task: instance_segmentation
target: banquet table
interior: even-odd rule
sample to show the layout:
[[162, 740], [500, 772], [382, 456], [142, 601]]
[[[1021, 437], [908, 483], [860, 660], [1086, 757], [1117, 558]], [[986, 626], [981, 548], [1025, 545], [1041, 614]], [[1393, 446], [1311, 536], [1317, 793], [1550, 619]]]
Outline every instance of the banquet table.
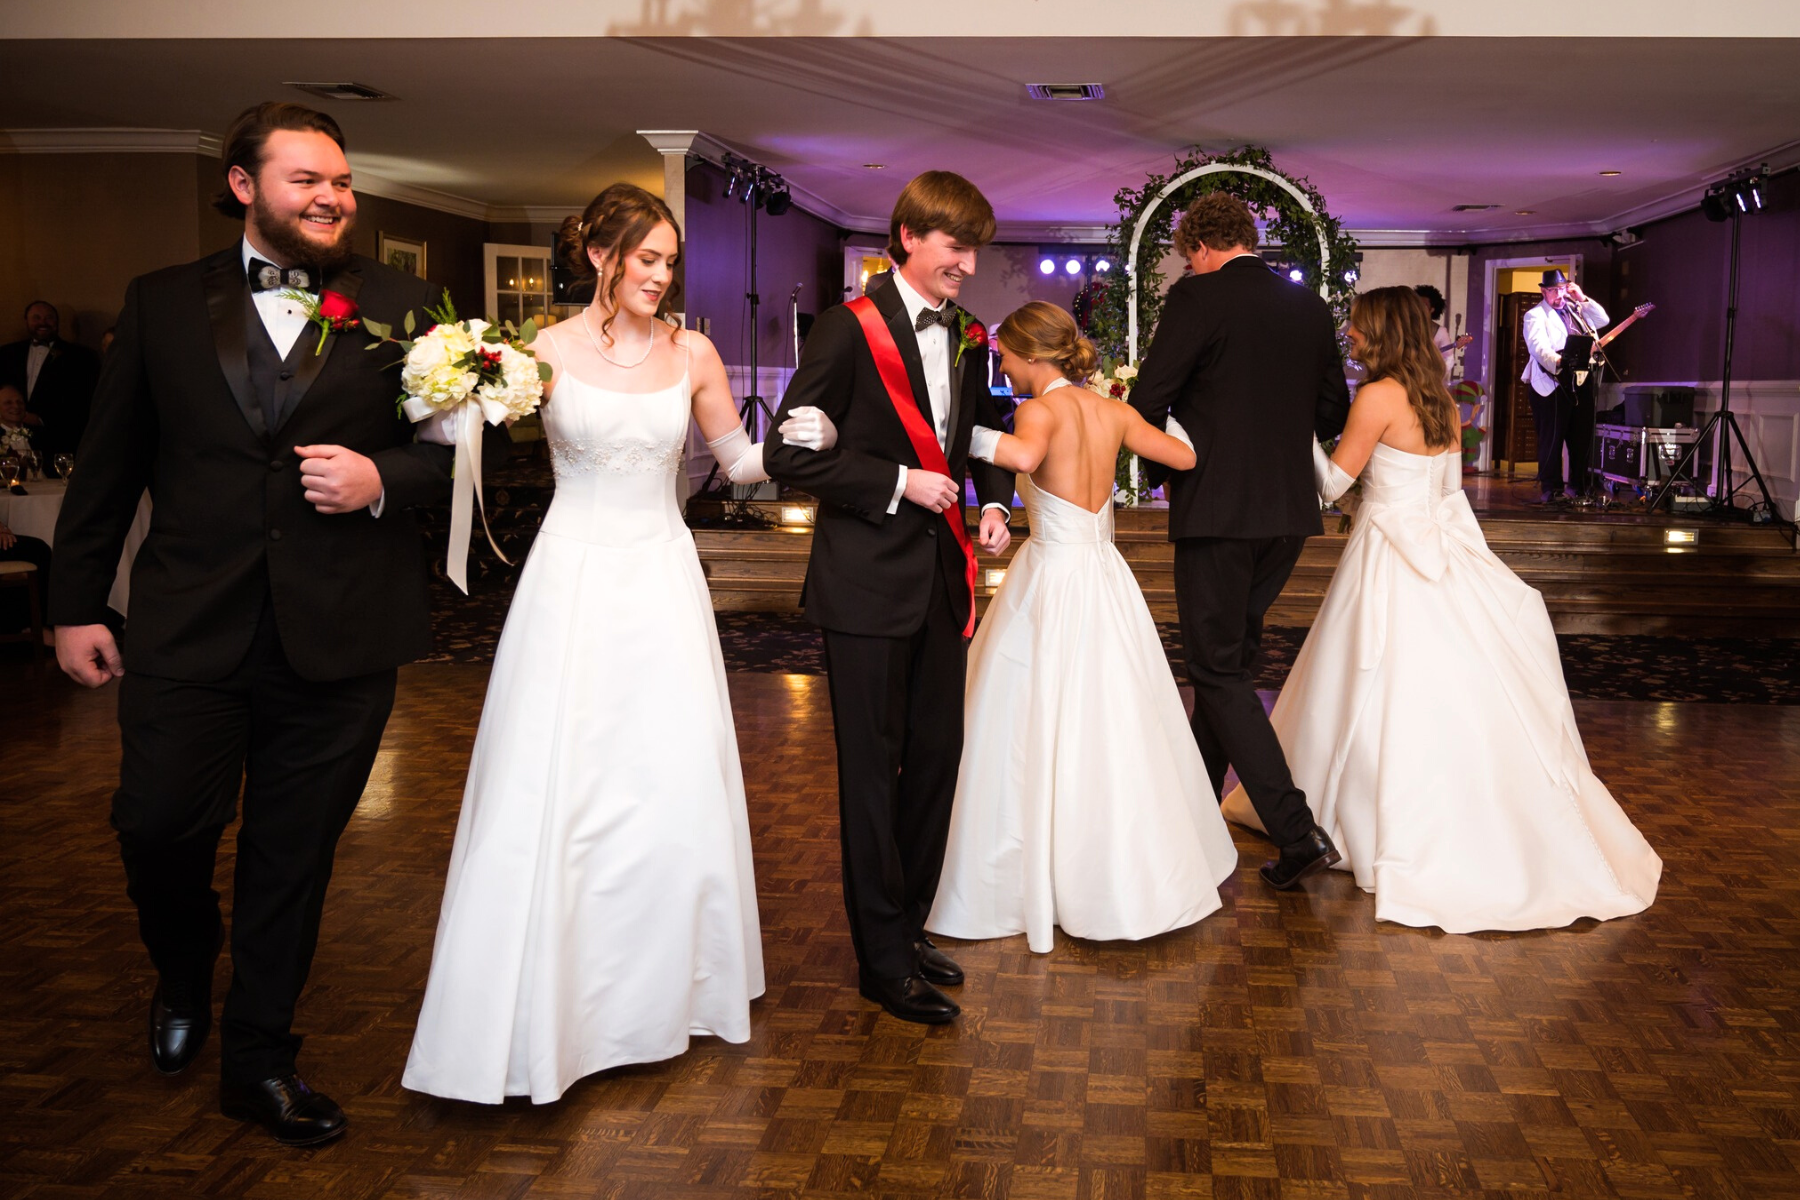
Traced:
[[[5, 524], [14, 534], [42, 539], [54, 549], [54, 530], [67, 486], [63, 480], [39, 479], [23, 484], [27, 494], [22, 496], [0, 487], [0, 524]], [[128, 532], [117, 573], [108, 600], [109, 606], [122, 615], [127, 612], [131, 563], [149, 528], [150, 502], [147, 492], [141, 499]]]

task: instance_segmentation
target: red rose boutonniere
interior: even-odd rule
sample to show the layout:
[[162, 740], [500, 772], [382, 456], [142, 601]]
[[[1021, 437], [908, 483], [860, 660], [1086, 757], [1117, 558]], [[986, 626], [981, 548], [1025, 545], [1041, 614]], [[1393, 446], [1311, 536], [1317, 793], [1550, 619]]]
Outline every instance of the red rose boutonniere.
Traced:
[[320, 328], [319, 340], [315, 348], [315, 355], [322, 353], [325, 338], [332, 332], [346, 332], [358, 328], [361, 323], [358, 306], [351, 298], [335, 291], [324, 290], [316, 298], [309, 293], [290, 289], [283, 292], [282, 296], [303, 308], [308, 322]]
[[985, 350], [989, 344], [989, 335], [985, 327], [968, 313], [960, 309], [957, 314], [960, 333], [955, 365], [959, 365], [963, 352], [970, 350]]

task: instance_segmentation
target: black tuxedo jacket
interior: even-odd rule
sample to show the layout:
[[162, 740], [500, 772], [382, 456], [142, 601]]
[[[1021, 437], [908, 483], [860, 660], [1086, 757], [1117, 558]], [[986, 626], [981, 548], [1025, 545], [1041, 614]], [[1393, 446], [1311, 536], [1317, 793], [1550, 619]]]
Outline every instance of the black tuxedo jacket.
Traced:
[[[845, 304], [826, 309], [815, 323], [765, 443], [765, 467], [778, 482], [803, 490], [820, 500], [803, 596], [806, 615], [823, 628], [852, 635], [907, 637], [923, 626], [937, 561], [942, 563], [957, 619], [966, 620], [969, 605], [963, 556], [943, 516], [901, 499], [895, 514], [886, 511], [895, 493], [899, 465], [921, 466], [879, 375], [861, 324]], [[972, 467], [980, 503], [1011, 504], [1014, 482], [1011, 473], [968, 458], [971, 430], [976, 423], [999, 429], [1000, 420], [988, 387], [984, 351], [971, 351], [953, 368], [947, 461], [958, 487]], [[887, 322], [905, 364], [916, 402], [930, 424], [929, 396], [917, 342], [897, 287], [884, 286], [868, 293]], [[829, 451], [817, 452], [784, 445], [777, 430], [792, 408], [809, 405], [822, 409], [838, 427], [838, 443]]]
[[[49, 604], [52, 624], [98, 624], [139, 497], [147, 486], [152, 500], [151, 526], [133, 567], [125, 665], [134, 672], [195, 683], [221, 680], [243, 660], [268, 596], [288, 661], [302, 678], [327, 682], [391, 668], [424, 655], [430, 644], [426, 565], [412, 508], [448, 498], [452, 449], [413, 441], [413, 426], [397, 413], [399, 348], [364, 349], [374, 340], [364, 329], [332, 334], [316, 355], [317, 330], [305, 329], [289, 406], [278, 429], [268, 429], [248, 363], [249, 304], [239, 242], [206, 258], [133, 280], [101, 373], [89, 424], [57, 525]], [[319, 514], [304, 498], [294, 446], [337, 443], [373, 459], [386, 489], [384, 513]], [[425, 282], [358, 255], [324, 285], [353, 298], [367, 317], [397, 324], [436, 296]]]
[[1331, 310], [1317, 294], [1276, 275], [1255, 255], [1232, 259], [1216, 272], [1181, 279], [1172, 288], [1129, 400], [1158, 429], [1172, 413], [1195, 442], [1197, 464], [1191, 471], [1151, 474], [1170, 478], [1170, 537], [1262, 538], [1322, 533], [1311, 459], [1311, 440], [1331, 438], [1342, 432], [1348, 412], [1349, 396]]
[[[43, 419], [43, 428], [34, 431], [33, 443], [41, 452], [74, 452], [86, 425], [99, 368], [99, 356], [89, 348], [59, 339], [51, 343], [36, 384], [27, 400], [27, 410]], [[26, 387], [30, 341], [26, 340], [0, 347], [0, 381], [13, 382], [23, 394]]]

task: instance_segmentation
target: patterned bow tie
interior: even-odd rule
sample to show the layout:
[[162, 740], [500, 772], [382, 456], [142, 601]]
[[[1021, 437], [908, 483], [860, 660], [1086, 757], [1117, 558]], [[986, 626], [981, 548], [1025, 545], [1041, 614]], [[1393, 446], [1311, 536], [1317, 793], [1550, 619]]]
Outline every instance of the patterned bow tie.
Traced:
[[915, 320], [915, 332], [921, 332], [934, 325], [941, 325], [947, 329], [954, 329], [956, 325], [955, 317], [949, 305], [945, 304], [940, 309], [925, 309], [920, 311]]
[[295, 267], [284, 270], [271, 263], [252, 256], [248, 264], [248, 280], [252, 291], [256, 293], [281, 289], [293, 289], [303, 291], [317, 291], [317, 284], [313, 270], [306, 267]]

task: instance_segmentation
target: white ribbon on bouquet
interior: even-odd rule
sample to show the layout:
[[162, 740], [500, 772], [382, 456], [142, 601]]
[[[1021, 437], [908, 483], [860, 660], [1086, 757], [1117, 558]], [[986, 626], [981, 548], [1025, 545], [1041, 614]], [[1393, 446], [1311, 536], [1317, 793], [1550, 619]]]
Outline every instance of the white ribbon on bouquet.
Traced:
[[421, 426], [420, 439], [438, 441], [424, 423], [447, 415], [448, 433], [454, 444], [453, 488], [446, 572], [448, 579], [467, 595], [467, 561], [475, 512], [480, 514], [484, 533], [496, 556], [507, 565], [512, 565], [494, 540], [485, 515], [481, 478], [482, 424], [499, 424], [508, 414], [504, 406], [483, 400], [473, 393], [448, 410], [436, 408], [412, 396], [403, 401], [402, 410], [408, 419]]

